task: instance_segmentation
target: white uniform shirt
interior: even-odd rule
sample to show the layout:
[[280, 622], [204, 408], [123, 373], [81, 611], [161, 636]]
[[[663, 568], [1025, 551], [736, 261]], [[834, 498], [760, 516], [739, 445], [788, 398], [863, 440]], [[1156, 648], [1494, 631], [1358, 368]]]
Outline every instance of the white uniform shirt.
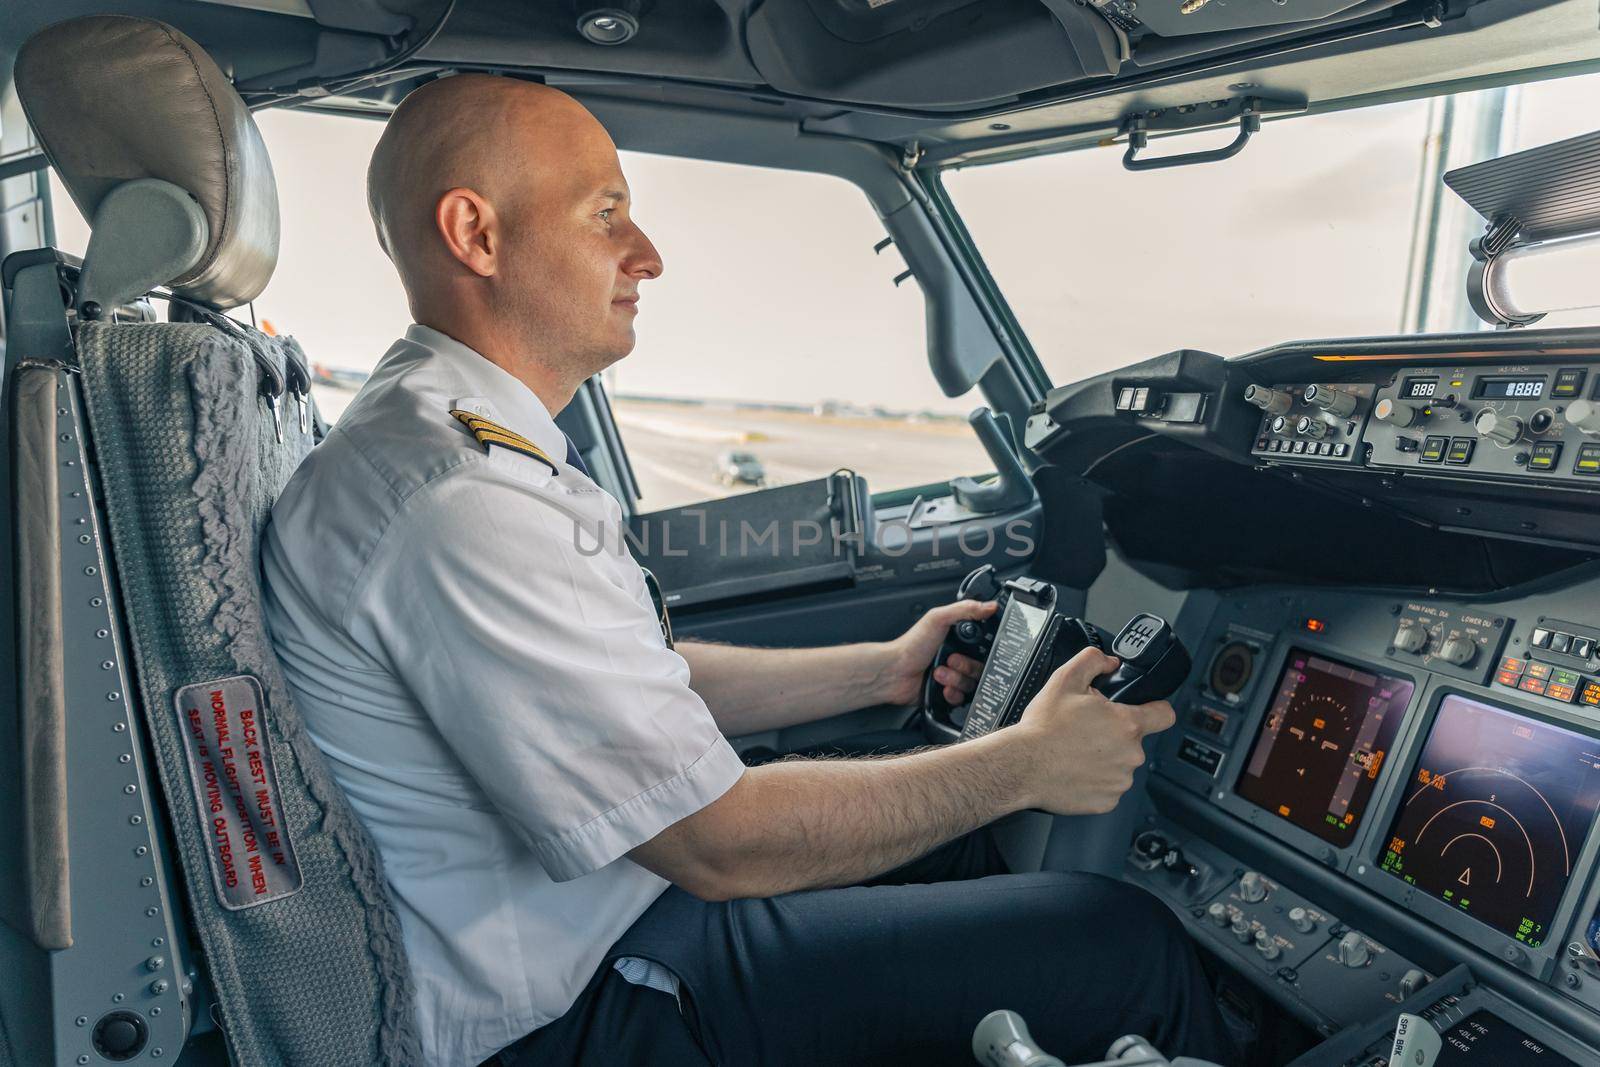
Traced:
[[[276, 649], [308, 729], [380, 849], [415, 976], [418, 1022], [430, 1064], [474, 1064], [568, 1010], [613, 943], [667, 886], [663, 880], [625, 858], [627, 851], [724, 794], [744, 767], [689, 684], [688, 665], [665, 646], [640, 568], [619, 546], [622, 521], [618, 502], [565, 462], [566, 439], [533, 391], [467, 347], [429, 328], [414, 326], [388, 353], [335, 427], [298, 470], [274, 509], [262, 549], [267, 617]], [[467, 409], [522, 434], [552, 458], [560, 473], [529, 455], [479, 444], [450, 409]]]

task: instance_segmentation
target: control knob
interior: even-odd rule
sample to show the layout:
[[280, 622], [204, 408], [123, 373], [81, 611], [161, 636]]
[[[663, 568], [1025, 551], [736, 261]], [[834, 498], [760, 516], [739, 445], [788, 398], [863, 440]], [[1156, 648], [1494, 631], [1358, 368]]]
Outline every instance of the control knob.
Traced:
[[1405, 618], [1399, 625], [1392, 640], [1396, 649], [1408, 653], [1418, 653], [1428, 645], [1429, 635], [1426, 628], [1414, 620]]
[[1246, 871], [1241, 878], [1238, 887], [1238, 891], [1240, 898], [1249, 903], [1257, 903], [1263, 901], [1269, 893], [1264, 877], [1257, 871]]
[[1254, 945], [1257, 951], [1265, 958], [1269, 960], [1276, 959], [1281, 954], [1281, 950], [1272, 936], [1264, 929], [1258, 929], [1254, 937]]
[[1478, 414], [1475, 420], [1475, 429], [1479, 435], [1495, 443], [1498, 447], [1509, 448], [1523, 437], [1523, 421], [1515, 416], [1505, 416], [1491, 409], [1485, 409]]
[[1568, 406], [1565, 413], [1567, 422], [1587, 435], [1600, 436], [1600, 404], [1586, 400], [1577, 400]]
[[1374, 409], [1374, 416], [1381, 421], [1388, 422], [1398, 427], [1410, 427], [1426, 420], [1422, 409], [1414, 405], [1389, 398], [1385, 398], [1378, 402]]
[[1339, 963], [1348, 968], [1357, 969], [1367, 966], [1371, 957], [1370, 950], [1364, 938], [1358, 932], [1352, 931], [1343, 936], [1338, 943], [1337, 952]]
[[1206, 913], [1209, 920], [1218, 927], [1227, 927], [1231, 921], [1227, 907], [1218, 901], [1210, 905], [1207, 909]]
[[1402, 999], [1408, 997], [1427, 984], [1428, 979], [1425, 973], [1415, 968], [1409, 968], [1399, 980], [1398, 987]]
[[1324, 438], [1330, 431], [1330, 425], [1322, 419], [1310, 416], [1302, 416], [1296, 425], [1296, 429], [1299, 434], [1316, 439]]
[[1285, 415], [1278, 415], [1271, 420], [1270, 427], [1273, 433], [1284, 434], [1288, 432], [1290, 428], [1290, 421]]
[[1293, 396], [1289, 392], [1252, 384], [1247, 386], [1244, 392], [1244, 399], [1270, 415], [1281, 415], [1287, 413], [1293, 405]]
[[1241, 943], [1250, 944], [1254, 939], [1254, 931], [1250, 922], [1241, 914], [1234, 918], [1230, 927], [1232, 933]]
[[1443, 642], [1436, 655], [1447, 662], [1459, 666], [1464, 666], [1472, 662], [1478, 651], [1477, 645], [1469, 638], [1457, 635], [1452, 635]]
[[1346, 418], [1354, 413], [1358, 405], [1358, 399], [1350, 393], [1320, 385], [1311, 385], [1305, 390], [1304, 397], [1305, 401], [1323, 409], [1336, 418]]
[[1304, 907], [1295, 907], [1290, 909], [1287, 915], [1288, 920], [1297, 932], [1304, 933], [1312, 933], [1316, 928], [1316, 924]]

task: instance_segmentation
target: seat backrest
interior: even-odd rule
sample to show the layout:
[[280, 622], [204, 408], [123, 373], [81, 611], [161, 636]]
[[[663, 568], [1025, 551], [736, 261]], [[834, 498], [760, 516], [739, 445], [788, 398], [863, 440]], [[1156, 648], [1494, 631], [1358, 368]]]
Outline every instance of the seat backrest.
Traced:
[[[404, 948], [376, 850], [307, 734], [279, 671], [260, 606], [257, 543], [273, 502], [313, 441], [289, 383], [306, 381], [304, 356], [292, 341], [267, 337], [218, 314], [253, 298], [266, 284], [276, 252], [276, 194], [263, 145], [243, 103], [204, 51], [173, 28], [144, 19], [94, 17], [54, 24], [26, 44], [17, 61], [17, 87], [44, 149], [95, 228], [81, 273], [38, 258], [8, 273], [11, 322], [45, 322], [40, 303], [71, 301], [81, 323], [61, 359], [10, 359], [6, 377], [18, 534], [35, 561], [19, 571], [17, 586], [26, 836], [24, 906], [0, 906], [0, 964], [9, 973], [34, 973], [48, 992], [49, 1040], [18, 1034], [31, 1021], [0, 993], [0, 1064], [9, 1039], [20, 1062], [79, 1063], [78, 1057], [178, 1056], [189, 1030], [220, 1026], [230, 1061], [241, 1064], [405, 1064], [419, 1061]], [[186, 322], [118, 322], [113, 309], [163, 283], [188, 300]], [[39, 284], [44, 269], [69, 285]]]

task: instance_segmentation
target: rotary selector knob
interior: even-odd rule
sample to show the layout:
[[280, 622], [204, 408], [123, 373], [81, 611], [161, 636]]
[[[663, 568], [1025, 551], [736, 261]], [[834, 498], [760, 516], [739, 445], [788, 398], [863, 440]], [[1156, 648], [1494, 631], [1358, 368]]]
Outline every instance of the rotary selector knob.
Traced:
[[1293, 395], [1284, 391], [1252, 384], [1247, 386], [1244, 392], [1244, 400], [1272, 415], [1283, 415], [1293, 407]]
[[1281, 950], [1272, 936], [1264, 929], [1259, 929], [1254, 936], [1254, 945], [1257, 951], [1265, 958], [1270, 960], [1278, 958], [1281, 954]]
[[1257, 903], [1262, 901], [1268, 896], [1268, 888], [1264, 878], [1258, 871], [1248, 871], [1243, 874], [1238, 885], [1238, 891], [1240, 898], [1249, 903]]
[[1242, 914], [1234, 918], [1230, 927], [1232, 934], [1242, 943], [1248, 944], [1254, 941], [1254, 931], [1251, 924]]
[[1302, 416], [1297, 424], [1296, 429], [1299, 434], [1315, 439], [1326, 437], [1330, 430], [1329, 425], [1322, 419], [1310, 416]]
[[1316, 928], [1316, 924], [1304, 907], [1295, 907], [1290, 909], [1287, 915], [1288, 920], [1297, 932], [1304, 933], [1312, 933]]
[[1387, 422], [1398, 427], [1410, 427], [1426, 420], [1422, 409], [1414, 405], [1389, 398], [1384, 398], [1374, 407], [1374, 416], [1381, 421]]
[[1399, 981], [1398, 986], [1399, 993], [1402, 998], [1408, 997], [1427, 984], [1428, 978], [1420, 969], [1412, 968], [1406, 971]]
[[1515, 444], [1523, 437], [1523, 421], [1515, 416], [1505, 416], [1491, 409], [1485, 409], [1478, 414], [1475, 420], [1475, 429], [1479, 435], [1495, 443], [1498, 447], [1509, 448]]
[[1464, 666], [1470, 663], [1477, 656], [1478, 647], [1471, 639], [1457, 635], [1453, 635], [1443, 642], [1437, 653], [1438, 658], [1455, 665]]
[[1371, 952], [1365, 940], [1358, 932], [1352, 931], [1343, 936], [1338, 943], [1337, 952], [1339, 962], [1347, 968], [1356, 969], [1364, 967], [1370, 962]]
[[1393, 637], [1393, 643], [1396, 649], [1408, 653], [1418, 653], [1428, 645], [1429, 635], [1425, 627], [1413, 620], [1407, 619], [1400, 623]]
[[1287, 433], [1291, 426], [1289, 419], [1286, 416], [1280, 415], [1273, 418], [1270, 425], [1271, 429], [1274, 433], [1283, 434]]
[[1600, 404], [1586, 400], [1577, 400], [1568, 406], [1565, 413], [1567, 422], [1585, 434], [1600, 437]]
[[1209, 905], [1206, 913], [1209, 920], [1218, 927], [1225, 927], [1229, 925], [1231, 920], [1226, 906], [1219, 902]]
[[1354, 413], [1358, 405], [1358, 399], [1352, 394], [1320, 385], [1312, 385], [1305, 390], [1304, 399], [1309, 403], [1321, 408], [1337, 418], [1346, 418]]

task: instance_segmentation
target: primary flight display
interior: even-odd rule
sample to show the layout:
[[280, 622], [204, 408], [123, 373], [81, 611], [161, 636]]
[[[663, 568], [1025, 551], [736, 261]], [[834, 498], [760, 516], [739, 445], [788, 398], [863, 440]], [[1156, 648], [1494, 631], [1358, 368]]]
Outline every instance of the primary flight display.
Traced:
[[1415, 686], [1407, 679], [1385, 675], [1299, 649], [1292, 649], [1235, 790], [1241, 797], [1328, 842], [1342, 846], [1351, 842], [1374, 790], [1377, 778], [1391, 748]]

